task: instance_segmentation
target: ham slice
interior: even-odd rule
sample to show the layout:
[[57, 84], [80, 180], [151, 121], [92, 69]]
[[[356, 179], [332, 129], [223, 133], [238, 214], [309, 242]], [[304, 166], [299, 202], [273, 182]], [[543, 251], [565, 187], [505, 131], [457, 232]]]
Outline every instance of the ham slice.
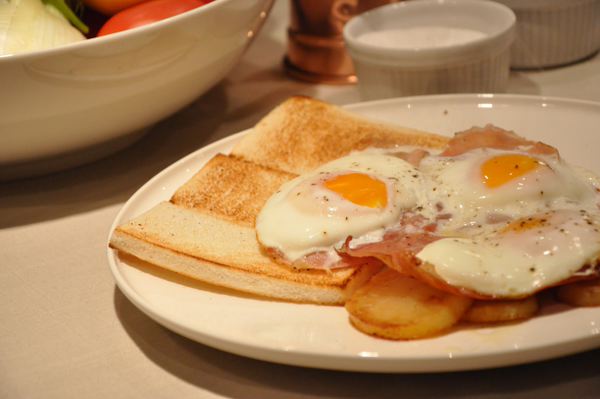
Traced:
[[[328, 269], [351, 266], [359, 266], [364, 263], [381, 262], [402, 274], [412, 276], [430, 285], [448, 292], [467, 296], [477, 299], [490, 299], [490, 298], [464, 288], [449, 285], [438, 276], [431, 265], [423, 264], [416, 256], [425, 246], [441, 238], [436, 234], [437, 222], [452, 215], [442, 213], [443, 208], [439, 204], [435, 220], [428, 220], [424, 216], [410, 212], [402, 215], [395, 228], [389, 230], [379, 242], [363, 244], [353, 244], [352, 237], [348, 237], [339, 252], [340, 258], [332, 261], [331, 256], [324, 252], [319, 252], [307, 255], [291, 264], [285, 260], [282, 254], [270, 249], [270, 255], [277, 261], [296, 268]], [[449, 142], [447, 148], [439, 155], [447, 157], [457, 156], [479, 148], [526, 151], [531, 154], [540, 154], [560, 156], [555, 148], [543, 143], [527, 140], [513, 133], [491, 125], [481, 128], [477, 127], [458, 133]], [[423, 159], [430, 155], [426, 150], [417, 149], [412, 151], [394, 153], [394, 155], [405, 160], [417, 168]], [[492, 223], [506, 220], [503, 215], [492, 214], [488, 220]]]
[[420, 215], [407, 213], [403, 215], [398, 227], [387, 232], [381, 241], [373, 243], [363, 244], [353, 246], [351, 236], [346, 241], [342, 249], [343, 252], [354, 257], [371, 257], [379, 259], [389, 267], [403, 274], [419, 277], [418, 268], [421, 262], [416, 258], [416, 254], [422, 250], [426, 245], [441, 238], [435, 234], [436, 225], [428, 223], [427, 219]]
[[351, 239], [347, 240], [343, 250], [349, 255], [356, 257], [363, 257], [365, 256], [378, 258], [388, 266], [404, 274], [410, 275], [414, 275], [414, 269], [420, 262], [415, 255], [428, 244], [435, 241], [440, 238], [429, 232], [420, 232], [410, 233], [402, 231], [390, 231], [384, 235], [383, 240], [379, 242], [361, 245], [353, 248], [352, 246]]
[[457, 133], [449, 142], [447, 148], [440, 154], [443, 156], [457, 156], [474, 149], [483, 148], [489, 148], [507, 150], [522, 149], [532, 154], [558, 155], [558, 151], [553, 147], [544, 143], [531, 141], [517, 135], [513, 132], [502, 129], [489, 124], [481, 128], [475, 127], [465, 131]]
[[362, 245], [352, 248], [351, 243], [351, 239], [348, 239], [343, 249], [347, 254], [356, 257], [366, 257], [378, 259], [388, 267], [395, 270], [404, 275], [413, 277], [435, 288], [452, 294], [459, 295], [481, 300], [490, 299], [494, 298], [479, 293], [463, 287], [453, 286], [447, 283], [438, 276], [431, 265], [423, 264], [415, 255], [428, 244], [442, 238], [436, 235], [432, 232], [426, 231], [411, 233], [399, 231], [394, 231], [385, 235], [383, 240], [380, 242]]
[[368, 257], [378, 259], [390, 268], [400, 272], [401, 274], [413, 277], [433, 287], [452, 294], [460, 295], [476, 299], [492, 299], [492, 298], [462, 287], [453, 286], [448, 284], [436, 275], [430, 265], [423, 265], [421, 261], [415, 255], [428, 244], [442, 238], [430, 232], [412, 233], [404, 233], [396, 231], [386, 234], [381, 242], [362, 245], [352, 248], [350, 238], [346, 243], [343, 250], [348, 254], [355, 257]]
[[354, 257], [342, 252], [338, 253], [339, 257], [332, 260], [331, 255], [326, 252], [314, 252], [292, 262], [287, 259], [281, 252], [273, 248], [268, 248], [264, 247], [263, 249], [268, 256], [272, 258], [275, 262], [292, 268], [298, 270], [306, 270], [310, 269], [323, 270], [328, 270], [352, 267], [361, 267], [367, 265], [378, 265], [383, 266], [382, 262], [376, 258], [364, 256], [358, 257]]
[[[399, 224], [400, 227], [385, 234], [382, 242], [353, 246], [350, 238], [342, 249], [349, 255], [356, 257], [373, 257], [381, 260], [389, 267], [403, 274], [412, 276], [435, 287], [452, 293], [464, 295], [477, 299], [491, 299], [464, 288], [451, 286], [438, 277], [430, 265], [422, 265], [416, 256], [426, 245], [441, 238], [435, 234], [436, 222], [426, 225], [427, 221], [419, 215], [403, 216]], [[533, 154], [542, 154], [558, 156], [558, 150], [546, 144], [527, 140], [513, 133], [491, 125], [487, 125], [482, 128], [474, 128], [458, 133], [449, 142], [447, 148], [439, 155], [444, 156], [457, 156], [472, 150], [480, 148], [489, 148], [507, 150], [518, 149]], [[424, 151], [415, 151], [398, 155], [416, 167], [428, 153]], [[505, 220], [500, 215], [491, 215], [490, 222]], [[449, 215], [439, 214], [437, 220]], [[437, 209], [440, 213], [443, 209]]]
[[344, 253], [338, 253], [340, 258], [332, 263], [329, 253], [324, 252], [315, 252], [304, 257], [292, 263], [291, 266], [296, 269], [335, 269], [347, 267], [360, 267], [369, 264], [381, 264], [381, 261], [375, 258], [366, 256], [360, 257], [354, 257]]

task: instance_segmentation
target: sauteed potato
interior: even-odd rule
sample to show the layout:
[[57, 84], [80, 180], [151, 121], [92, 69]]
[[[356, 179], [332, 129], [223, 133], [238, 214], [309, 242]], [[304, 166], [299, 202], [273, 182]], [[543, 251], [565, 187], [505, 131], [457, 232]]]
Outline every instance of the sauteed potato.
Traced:
[[592, 280], [577, 282], [562, 286], [557, 289], [557, 296], [559, 300], [573, 306], [600, 306], [600, 279], [596, 279]]
[[436, 289], [416, 279], [404, 276], [391, 269], [385, 269], [372, 278], [368, 283], [357, 290], [346, 303], [346, 308], [350, 315], [350, 320], [357, 329], [368, 334], [390, 339], [415, 339], [437, 335], [454, 325], [462, 316], [472, 303], [471, 299], [447, 293]]
[[517, 300], [480, 301], [474, 301], [472, 305], [469, 309], [463, 316], [462, 320], [475, 323], [498, 323], [519, 320], [529, 318], [536, 314], [539, 307], [537, 298], [534, 295], [526, 298]]

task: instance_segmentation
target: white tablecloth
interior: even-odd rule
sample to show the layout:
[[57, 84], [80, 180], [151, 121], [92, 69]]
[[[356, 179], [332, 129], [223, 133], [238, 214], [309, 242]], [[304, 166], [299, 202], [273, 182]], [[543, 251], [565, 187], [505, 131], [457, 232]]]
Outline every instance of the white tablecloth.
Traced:
[[[399, 375], [366, 374], [325, 371], [277, 365], [240, 357], [201, 345], [171, 332], [152, 321], [131, 304], [116, 287], [106, 261], [106, 244], [111, 224], [121, 206], [145, 181], [176, 160], [202, 146], [251, 126], [279, 102], [294, 94], [304, 94], [337, 104], [353, 103], [360, 100], [356, 87], [316, 85], [293, 81], [284, 74], [281, 62], [285, 52], [288, 5], [287, 0], [279, 0], [257, 39], [239, 64], [223, 82], [185, 109], [151, 128], [149, 134], [130, 148], [98, 162], [49, 176], [0, 184], [0, 398], [265, 398], [436, 398], [600, 398], [600, 350], [545, 362], [502, 369], [444, 374]], [[508, 92], [567, 97], [600, 101], [600, 56], [584, 62], [554, 70], [513, 73]]]

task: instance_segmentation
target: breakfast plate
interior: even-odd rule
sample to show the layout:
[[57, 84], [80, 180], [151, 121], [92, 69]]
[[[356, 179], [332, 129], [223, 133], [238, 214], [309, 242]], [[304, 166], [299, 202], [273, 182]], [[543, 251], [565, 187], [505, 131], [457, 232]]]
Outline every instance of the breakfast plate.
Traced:
[[[264, 299], [211, 286], [163, 271], [135, 260], [117, 256], [114, 250], [108, 249], [110, 267], [119, 288], [134, 305], [160, 324], [188, 338], [215, 348], [248, 357], [284, 364], [328, 369], [371, 372], [433, 372], [478, 369], [519, 364], [552, 358], [600, 347], [600, 308], [571, 308], [546, 297], [541, 313], [529, 320], [517, 323], [494, 326], [463, 325], [441, 336], [413, 341], [389, 341], [364, 335], [353, 328], [343, 307], [296, 304]], [[348, 109], [371, 119], [448, 135], [454, 132], [489, 123], [512, 130], [532, 140], [541, 140], [557, 147], [566, 160], [600, 173], [600, 159], [597, 155], [600, 139], [596, 131], [600, 123], [600, 104], [574, 100], [528, 96], [504, 95], [445, 95], [394, 99], [351, 105]], [[169, 198], [176, 189], [190, 178], [215, 154], [228, 151], [247, 132], [241, 132], [199, 150], [180, 160], [157, 175], [136, 192], [118, 214], [112, 229]]]

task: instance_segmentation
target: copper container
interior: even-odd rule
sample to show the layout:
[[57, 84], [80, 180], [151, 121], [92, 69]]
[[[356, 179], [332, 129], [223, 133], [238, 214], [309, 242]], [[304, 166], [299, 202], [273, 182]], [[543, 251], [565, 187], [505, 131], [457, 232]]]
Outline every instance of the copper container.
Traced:
[[378, 6], [398, 0], [291, 0], [291, 18], [288, 33], [288, 48], [284, 63], [287, 71], [292, 77], [302, 80], [317, 83], [347, 84], [356, 83], [356, 78], [351, 60], [346, 51], [342, 35], [344, 25], [352, 16]]

